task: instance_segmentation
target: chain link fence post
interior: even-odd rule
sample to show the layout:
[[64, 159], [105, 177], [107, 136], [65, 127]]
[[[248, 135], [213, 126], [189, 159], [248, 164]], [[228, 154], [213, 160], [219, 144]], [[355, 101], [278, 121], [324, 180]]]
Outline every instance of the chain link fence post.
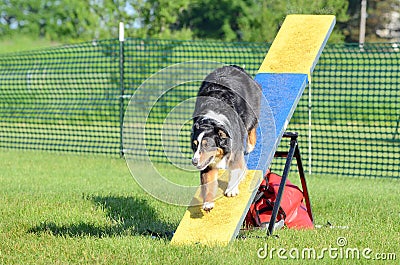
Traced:
[[119, 127], [120, 139], [120, 155], [121, 159], [124, 155], [123, 146], [123, 134], [122, 136], [123, 131], [124, 109], [124, 94], [125, 90], [124, 83], [124, 23], [120, 21], [119, 26], [119, 71], [120, 77], [119, 81], [120, 85], [119, 109], [119, 121], [120, 129]]

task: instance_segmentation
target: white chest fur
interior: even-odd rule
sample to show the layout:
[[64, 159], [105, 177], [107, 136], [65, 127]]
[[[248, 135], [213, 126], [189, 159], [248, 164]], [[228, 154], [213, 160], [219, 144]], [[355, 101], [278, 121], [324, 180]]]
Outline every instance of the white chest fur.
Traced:
[[225, 156], [216, 164], [216, 168], [221, 169], [227, 169], [227, 157]]

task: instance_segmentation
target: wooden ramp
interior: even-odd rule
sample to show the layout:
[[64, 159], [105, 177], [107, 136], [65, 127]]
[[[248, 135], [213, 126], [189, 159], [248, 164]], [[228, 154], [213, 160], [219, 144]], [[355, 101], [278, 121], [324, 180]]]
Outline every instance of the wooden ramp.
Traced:
[[191, 203], [192, 206], [188, 207], [181, 222], [176, 231], [172, 239], [171, 244], [188, 244], [199, 243], [209, 245], [226, 245], [235, 238], [244, 220], [246, 214], [255, 195], [255, 191], [261, 182], [262, 178], [262, 171], [256, 170], [248, 170], [245, 178], [240, 184], [240, 193], [238, 196], [229, 198], [222, 195], [227, 185], [228, 180], [227, 175], [224, 170], [219, 170], [219, 198], [215, 200], [215, 207], [209, 212], [202, 210], [202, 201], [200, 197], [200, 187], [197, 191]]
[[[261, 85], [263, 95], [269, 106], [263, 106], [264, 101], [261, 101], [262, 105], [262, 109], [261, 113], [267, 113], [271, 111], [273, 115], [274, 124], [265, 116], [261, 116], [259, 120], [259, 127], [257, 131], [257, 143], [254, 151], [249, 155], [248, 162], [248, 168], [265, 171], [269, 167], [275, 152], [303, 93], [305, 88], [310, 81], [311, 75], [334, 26], [335, 22], [335, 16], [329, 15], [291, 15], [287, 16], [269, 50], [254, 79]], [[274, 126], [276, 134], [273, 140], [262, 136]], [[261, 157], [267, 157], [266, 163], [259, 163]]]
[[[261, 115], [257, 132], [257, 143], [255, 149], [247, 158], [247, 165], [250, 170], [245, 179], [239, 187], [240, 193], [238, 197], [230, 198], [222, 197], [216, 200], [215, 207], [210, 213], [206, 213], [201, 210], [201, 205], [198, 191], [192, 202], [200, 205], [189, 207], [184, 216], [172, 239], [171, 244], [188, 244], [201, 243], [209, 245], [225, 245], [232, 241], [237, 235], [256, 192], [257, 188], [248, 189], [255, 183], [260, 183], [262, 177], [270, 165], [272, 159], [306, 85], [309, 83], [312, 72], [335, 24], [335, 16], [327, 15], [290, 15], [286, 18], [260, 68], [254, 79], [261, 85], [265, 100], [261, 104]], [[271, 137], [265, 137], [270, 129], [274, 129], [275, 134]], [[262, 113], [269, 113], [272, 112], [273, 119], [268, 118]], [[223, 191], [223, 185], [219, 186]]]
[[310, 77], [316, 65], [326, 43], [335, 24], [335, 16], [331, 15], [288, 15], [273, 42], [259, 70], [259, 73], [295, 73], [306, 74]]

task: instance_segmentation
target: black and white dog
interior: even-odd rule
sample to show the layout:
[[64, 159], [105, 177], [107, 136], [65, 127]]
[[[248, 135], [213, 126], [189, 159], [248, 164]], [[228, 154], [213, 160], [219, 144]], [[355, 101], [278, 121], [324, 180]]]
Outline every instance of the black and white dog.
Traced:
[[193, 119], [193, 124], [191, 138], [192, 147], [194, 154], [192, 160], [193, 165], [200, 170], [200, 177], [202, 186], [203, 210], [210, 211], [214, 206], [214, 200], [218, 187], [218, 169], [228, 169], [230, 176], [225, 195], [231, 197], [239, 194], [238, 185], [245, 175], [246, 169], [244, 154], [252, 151], [256, 143], [256, 129], [260, 112], [260, 103], [262, 94], [260, 86], [241, 68], [237, 66], [225, 66], [215, 70], [205, 78], [198, 92]]

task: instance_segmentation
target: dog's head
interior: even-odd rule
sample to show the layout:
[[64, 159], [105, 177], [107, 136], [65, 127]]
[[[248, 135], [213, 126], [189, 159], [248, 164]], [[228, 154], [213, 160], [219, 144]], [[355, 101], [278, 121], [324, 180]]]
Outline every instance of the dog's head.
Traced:
[[192, 160], [192, 163], [197, 169], [202, 170], [211, 164], [219, 162], [225, 155], [229, 152], [230, 138], [227, 132], [223, 126], [217, 126], [214, 122], [210, 121], [196, 121], [193, 125], [191, 140], [192, 149], [194, 153]]

